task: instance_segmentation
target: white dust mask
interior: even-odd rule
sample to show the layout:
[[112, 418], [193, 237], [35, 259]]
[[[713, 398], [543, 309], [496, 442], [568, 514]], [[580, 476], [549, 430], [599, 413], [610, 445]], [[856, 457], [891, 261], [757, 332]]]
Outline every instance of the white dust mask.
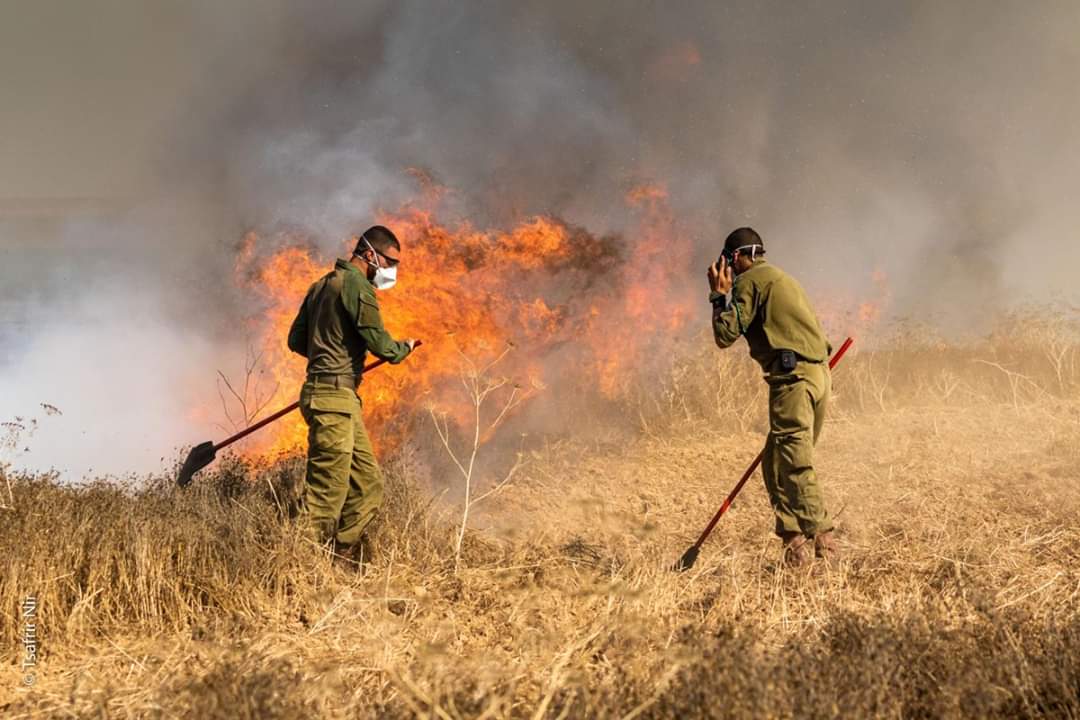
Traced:
[[374, 267], [376, 268], [372, 282], [373, 286], [379, 290], [387, 290], [391, 288], [396, 284], [397, 276], [397, 267], [383, 267], [379, 260], [379, 254], [366, 239], [366, 237], [361, 236], [368, 248], [371, 249], [375, 259]]
[[374, 276], [373, 283], [374, 287], [379, 290], [386, 290], [391, 288], [396, 284], [397, 274], [397, 267], [384, 268], [377, 265]]

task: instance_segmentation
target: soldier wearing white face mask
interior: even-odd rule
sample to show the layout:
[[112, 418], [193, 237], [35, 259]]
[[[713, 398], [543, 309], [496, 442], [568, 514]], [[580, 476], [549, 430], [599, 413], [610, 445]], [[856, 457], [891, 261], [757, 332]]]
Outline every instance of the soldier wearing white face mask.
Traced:
[[303, 508], [310, 538], [321, 543], [332, 541], [338, 553], [363, 559], [370, 553], [362, 535], [382, 502], [382, 477], [361, 417], [361, 403], [357, 392], [367, 352], [392, 363], [400, 363], [412, 350], [415, 340], [395, 341], [384, 328], [375, 290], [387, 290], [395, 285], [401, 250], [399, 241], [388, 228], [374, 225], [359, 237], [350, 260], [338, 259], [333, 270], [311, 286], [288, 335], [288, 348], [307, 358], [307, 379], [301, 391], [300, 409], [309, 427], [309, 446]]

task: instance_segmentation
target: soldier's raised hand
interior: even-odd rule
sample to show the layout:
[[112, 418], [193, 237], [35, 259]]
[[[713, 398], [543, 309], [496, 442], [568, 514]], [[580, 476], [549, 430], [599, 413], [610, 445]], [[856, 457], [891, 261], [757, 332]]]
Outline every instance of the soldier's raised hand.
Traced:
[[726, 258], [721, 257], [718, 261], [710, 266], [707, 272], [709, 282], [710, 290], [722, 294], [726, 294], [730, 292], [733, 286], [734, 280], [733, 270], [728, 266]]

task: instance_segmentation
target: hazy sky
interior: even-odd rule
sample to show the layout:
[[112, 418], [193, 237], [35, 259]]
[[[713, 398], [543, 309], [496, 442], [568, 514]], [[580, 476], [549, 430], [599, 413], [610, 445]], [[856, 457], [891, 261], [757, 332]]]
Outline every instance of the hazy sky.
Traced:
[[[712, 258], [726, 231], [749, 222], [762, 232], [776, 262], [797, 270], [812, 292], [869, 290], [874, 269], [888, 273], [895, 312], [947, 323], [983, 321], [988, 310], [1026, 298], [1073, 297], [1080, 209], [1073, 198], [1080, 179], [1080, 5], [1074, 2], [810, 3], [394, 2], [65, 2], [0, 0], [0, 419], [33, 412], [39, 401], [56, 403], [66, 414], [46, 420], [26, 461], [69, 471], [147, 469], [175, 446], [212, 432], [184, 416], [198, 392], [214, 395], [213, 370], [239, 362], [235, 320], [245, 314], [245, 298], [231, 283], [234, 247], [245, 229], [298, 228], [333, 249], [378, 207], [392, 207], [415, 191], [403, 168], [423, 166], [454, 191], [450, 212], [497, 227], [534, 213], [553, 213], [598, 234], [627, 231], [626, 189], [643, 180], [665, 184], [681, 223], [696, 240], [695, 262]], [[1033, 269], [1020, 264], [1019, 252], [1042, 259]], [[700, 282], [700, 267], [692, 267], [687, 282]]]

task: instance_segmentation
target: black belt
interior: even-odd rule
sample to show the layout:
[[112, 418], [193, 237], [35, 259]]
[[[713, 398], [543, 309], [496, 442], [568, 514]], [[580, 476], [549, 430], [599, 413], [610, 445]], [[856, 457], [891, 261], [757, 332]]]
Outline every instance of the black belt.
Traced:
[[358, 383], [358, 376], [353, 375], [309, 374], [307, 377], [307, 381], [312, 383], [332, 386], [339, 389], [347, 388], [352, 390], [356, 390]]

